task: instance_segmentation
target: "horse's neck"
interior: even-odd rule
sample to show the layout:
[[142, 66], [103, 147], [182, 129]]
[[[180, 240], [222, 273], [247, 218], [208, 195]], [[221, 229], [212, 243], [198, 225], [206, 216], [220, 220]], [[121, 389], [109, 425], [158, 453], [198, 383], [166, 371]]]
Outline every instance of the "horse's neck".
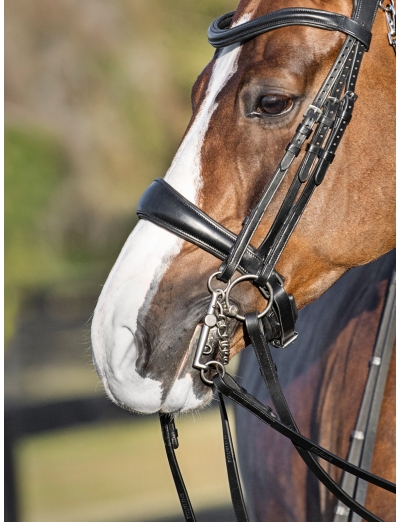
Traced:
[[[287, 399], [301, 432], [327, 448], [345, 458], [348, 452], [350, 436], [354, 429], [378, 329], [387, 289], [395, 263], [395, 255], [393, 251], [374, 262], [351, 270], [318, 300], [301, 310], [296, 327], [300, 334], [295, 343], [285, 350], [274, 350], [273, 355]], [[272, 485], [277, 467], [290, 476], [296, 476], [297, 480], [288, 479], [281, 487], [282, 510], [288, 512], [293, 509], [300, 521], [310, 519], [308, 509], [331, 513], [336, 500], [328, 496], [325, 488], [321, 488], [319, 503], [315, 493], [319, 487], [317, 482], [313, 483], [313, 494], [316, 499], [307, 508], [302, 504], [296, 504], [295, 495], [290, 489], [296, 488], [297, 498], [305, 498], [306, 492], [301, 490], [301, 476], [305, 472], [301, 463], [298, 468], [288, 445], [258, 423], [256, 432], [251, 429], [252, 421], [245, 412], [237, 410], [237, 418], [239, 446], [242, 453], [241, 464], [244, 468], [245, 481], [253, 481], [261, 476], [257, 488], [266, 489]], [[239, 372], [243, 379], [241, 383], [247, 390], [261, 400], [270, 402], [259, 372], [257, 361], [249, 346], [243, 354]], [[266, 452], [262, 459], [246, 448], [252, 444]], [[332, 466], [330, 473], [339, 481], [341, 472]], [[255, 502], [262, 502], [263, 495], [255, 492]], [[262, 508], [268, 511], [271, 507], [267, 498]], [[245, 431], [247, 440], [245, 445], [242, 441]]]

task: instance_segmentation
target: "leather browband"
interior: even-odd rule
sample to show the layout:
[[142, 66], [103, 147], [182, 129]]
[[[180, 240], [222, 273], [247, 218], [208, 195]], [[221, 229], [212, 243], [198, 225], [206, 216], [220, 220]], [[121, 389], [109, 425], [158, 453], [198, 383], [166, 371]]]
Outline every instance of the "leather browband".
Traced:
[[294, 8], [284, 8], [264, 15], [234, 27], [230, 27], [235, 12], [231, 12], [223, 15], [216, 19], [211, 25], [208, 31], [208, 40], [210, 44], [216, 48], [222, 48], [235, 43], [239, 43], [276, 29], [293, 25], [304, 25], [331, 31], [339, 31], [355, 38], [361, 42], [368, 51], [371, 40], [371, 32], [363, 25], [354, 19], [339, 14], [316, 9]]

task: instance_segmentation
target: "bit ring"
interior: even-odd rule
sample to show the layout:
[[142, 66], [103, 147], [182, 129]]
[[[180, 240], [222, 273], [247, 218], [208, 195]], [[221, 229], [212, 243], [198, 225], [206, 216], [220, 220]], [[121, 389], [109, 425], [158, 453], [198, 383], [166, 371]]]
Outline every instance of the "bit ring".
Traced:
[[220, 292], [221, 294], [225, 291], [223, 289], [219, 288], [213, 289], [211, 286], [211, 282], [213, 278], [223, 273], [221, 271], [217, 271], [210, 276], [207, 282], [207, 287], [210, 293], [216, 292]]
[[[257, 275], [249, 274], [248, 275], [244, 275], [238, 278], [231, 282], [225, 292], [225, 303], [230, 315], [236, 319], [240, 321], [245, 321], [245, 317], [241, 315], [237, 314], [231, 314], [231, 306], [229, 300], [230, 293], [233, 287], [237, 284], [243, 281], [257, 279], [258, 277]], [[265, 316], [272, 307], [274, 295], [272, 286], [267, 281], [266, 286], [269, 292], [269, 297], [268, 304], [264, 310], [258, 315], [258, 320]]]
[[[225, 374], [225, 368], [223, 364], [221, 362], [213, 360], [214, 361], [209, 361], [204, 364], [208, 367], [213, 365], [221, 368], [222, 372], [219, 372], [222, 374], [222, 378]], [[201, 369], [200, 371], [202, 380], [206, 383], [212, 385], [214, 384], [212, 380], [207, 379], [205, 375], [205, 369]]]

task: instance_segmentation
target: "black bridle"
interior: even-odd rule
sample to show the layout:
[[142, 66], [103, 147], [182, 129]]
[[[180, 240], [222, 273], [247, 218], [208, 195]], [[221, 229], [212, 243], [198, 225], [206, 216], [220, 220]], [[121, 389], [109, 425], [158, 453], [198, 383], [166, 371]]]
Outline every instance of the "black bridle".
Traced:
[[[347, 508], [366, 520], [376, 522], [381, 520], [371, 513], [334, 482], [316, 460], [317, 456], [329, 461], [355, 477], [361, 478], [391, 492], [395, 492], [395, 485], [333, 454], [301, 435], [285, 400], [271, 355], [268, 342], [278, 348], [284, 348], [296, 338], [295, 326], [297, 311], [293, 297], [285, 292], [283, 277], [276, 272], [275, 267], [315, 189], [322, 183], [352, 115], [356, 99], [355, 86], [364, 52], [369, 48], [373, 23], [379, 6], [385, 11], [389, 29], [389, 41], [395, 51], [394, 15], [393, 3], [383, 8], [378, 0], [357, 0], [351, 18], [339, 14], [314, 9], [298, 8], [281, 9], [230, 29], [234, 12], [221, 16], [213, 22], [208, 31], [209, 42], [216, 48], [239, 44], [266, 32], [291, 25], [303, 25], [346, 33], [346, 39], [336, 60], [312, 103], [308, 108], [271, 179], [237, 236], [215, 221], [187, 200], [162, 179], [156, 179], [139, 201], [137, 211], [139, 218], [148, 220], [207, 251], [223, 261], [219, 269], [209, 280], [211, 299], [198, 344], [194, 366], [201, 371], [202, 379], [218, 389], [223, 424], [227, 466], [233, 504], [238, 522], [248, 521], [242, 493], [222, 395], [229, 397], [291, 440], [304, 461], [317, 477]], [[268, 305], [262, 314], [248, 313], [242, 318], [258, 359], [263, 378], [268, 388], [275, 408], [275, 412], [255, 399], [236, 383], [225, 371], [224, 365], [228, 359], [226, 333], [220, 325], [225, 316], [240, 318], [238, 311], [229, 304], [229, 292], [241, 279], [250, 279], [268, 301]], [[254, 250], [250, 242], [260, 222], [291, 166], [307, 141], [303, 158], [269, 232], [258, 248]], [[188, 522], [196, 520], [179, 469], [174, 452], [177, 446], [177, 434], [172, 415], [160, 414], [162, 429], [168, 457], [185, 518]], [[203, 361], [210, 352], [208, 342], [210, 331], [217, 326], [223, 348], [219, 360]], [[213, 276], [228, 286], [224, 289], [210, 287]], [[393, 329], [393, 301], [389, 302], [390, 313], [389, 330]], [[393, 340], [390, 336], [386, 348], [386, 359], [393, 345]], [[230, 281], [236, 271], [242, 273], [245, 277]], [[216, 374], [211, 381], [208, 374], [215, 370]]]

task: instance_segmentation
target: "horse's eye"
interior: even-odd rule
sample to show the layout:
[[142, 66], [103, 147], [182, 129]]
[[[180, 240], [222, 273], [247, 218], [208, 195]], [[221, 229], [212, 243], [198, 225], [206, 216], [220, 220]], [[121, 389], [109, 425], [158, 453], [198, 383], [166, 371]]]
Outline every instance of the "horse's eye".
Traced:
[[259, 99], [259, 101], [257, 110], [258, 112], [273, 116], [281, 114], [290, 110], [293, 104], [292, 99], [284, 95], [278, 94], [266, 94]]

